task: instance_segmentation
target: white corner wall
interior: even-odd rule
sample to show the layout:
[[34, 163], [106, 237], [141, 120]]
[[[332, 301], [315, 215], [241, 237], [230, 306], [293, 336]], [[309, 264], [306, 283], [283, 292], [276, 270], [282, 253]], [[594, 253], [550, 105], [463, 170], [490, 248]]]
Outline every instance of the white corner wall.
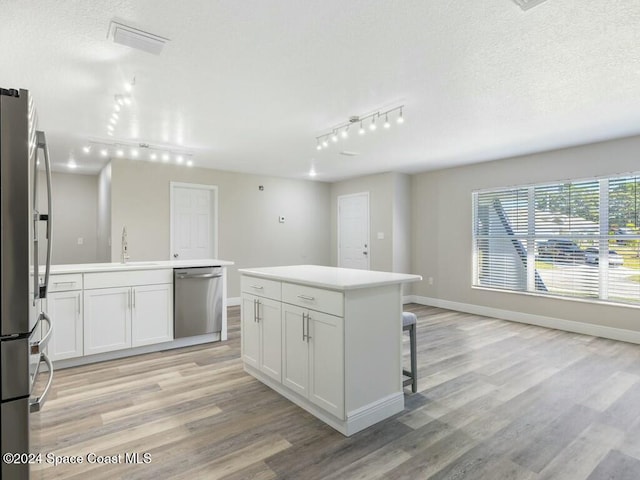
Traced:
[[[415, 300], [455, 309], [533, 323], [630, 341], [640, 341], [640, 308], [511, 293], [496, 292], [472, 288], [472, 190], [520, 185], [568, 179], [586, 178], [639, 171], [640, 136], [531, 155], [412, 175], [412, 272], [424, 276], [424, 281], [414, 284], [412, 288]], [[429, 285], [429, 277], [433, 278], [433, 284]]]
[[[98, 255], [97, 247], [98, 189], [98, 176], [94, 175], [72, 174], [52, 171], [52, 264], [61, 264], [94, 263], [101, 261]], [[38, 171], [39, 195], [38, 204], [41, 212], [46, 211], [46, 178], [44, 172]], [[45, 248], [40, 250], [40, 263], [44, 264]], [[44, 228], [40, 228], [40, 234], [44, 238]], [[47, 244], [42, 237], [41, 245]], [[81, 238], [82, 244], [77, 243]]]
[[[339, 196], [365, 192], [369, 192], [370, 238], [370, 270], [388, 271], [403, 273], [410, 273], [410, 245], [411, 237], [410, 233], [411, 183], [410, 176], [398, 173], [383, 173], [349, 179], [331, 184], [331, 264], [335, 266], [338, 262], [338, 237], [337, 226], [338, 222], [337, 201]], [[378, 239], [378, 233], [383, 233], [384, 239]]]

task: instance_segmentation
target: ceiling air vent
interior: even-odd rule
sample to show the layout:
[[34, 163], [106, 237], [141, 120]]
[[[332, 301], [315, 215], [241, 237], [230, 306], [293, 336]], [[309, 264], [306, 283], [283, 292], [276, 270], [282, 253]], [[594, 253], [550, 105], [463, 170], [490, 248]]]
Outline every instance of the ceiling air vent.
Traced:
[[546, 1], [547, 0], [513, 0], [516, 4], [520, 6], [522, 10], [528, 10]]
[[116, 20], [112, 20], [109, 27], [108, 36], [116, 43], [147, 52], [152, 54], [159, 55], [168, 39], [128, 25]]

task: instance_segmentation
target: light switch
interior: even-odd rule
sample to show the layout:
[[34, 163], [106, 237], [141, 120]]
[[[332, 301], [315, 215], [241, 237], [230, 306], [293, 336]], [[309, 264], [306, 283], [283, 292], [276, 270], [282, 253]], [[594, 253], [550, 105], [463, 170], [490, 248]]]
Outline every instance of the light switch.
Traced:
[[377, 235], [377, 239], [381, 240], [384, 239], [384, 232], [378, 232]]
[[77, 242], [78, 245], [83, 245], [84, 241], [83, 237], [78, 237]]

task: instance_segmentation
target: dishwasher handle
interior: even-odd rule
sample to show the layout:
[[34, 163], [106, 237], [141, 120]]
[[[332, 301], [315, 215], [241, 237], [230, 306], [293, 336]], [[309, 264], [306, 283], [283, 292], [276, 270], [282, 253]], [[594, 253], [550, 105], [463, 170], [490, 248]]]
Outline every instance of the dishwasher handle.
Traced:
[[222, 274], [181, 274], [183, 275], [177, 274], [177, 278], [181, 279], [190, 278], [218, 278], [222, 277]]

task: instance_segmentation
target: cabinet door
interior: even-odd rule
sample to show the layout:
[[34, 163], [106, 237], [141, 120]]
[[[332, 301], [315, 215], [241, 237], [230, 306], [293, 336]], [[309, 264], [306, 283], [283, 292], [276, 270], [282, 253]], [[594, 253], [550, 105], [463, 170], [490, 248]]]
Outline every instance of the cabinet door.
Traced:
[[248, 294], [242, 294], [241, 313], [241, 341], [242, 359], [246, 364], [258, 369], [260, 368], [260, 325], [256, 319], [256, 301], [258, 297]]
[[299, 394], [306, 397], [308, 396], [308, 371], [309, 363], [307, 338], [303, 338], [303, 327], [306, 334], [306, 325], [303, 325], [303, 313], [307, 314], [305, 309], [287, 304], [282, 304], [282, 326], [283, 330], [282, 339], [282, 365], [283, 369], [282, 376], [282, 383], [289, 388]]
[[172, 341], [173, 339], [173, 284], [162, 284], [160, 285], [153, 285], [137, 286], [132, 288], [132, 328], [132, 347]]
[[84, 354], [88, 355], [122, 349], [131, 348], [131, 287], [118, 287], [90, 290], [84, 290]]
[[282, 381], [282, 350], [281, 346], [282, 342], [282, 336], [281, 303], [277, 301], [261, 298], [260, 297], [258, 307], [258, 322], [260, 325], [260, 371], [280, 382]]
[[310, 332], [309, 349], [309, 392], [308, 396], [311, 401], [340, 419], [344, 419], [344, 343], [343, 318], [314, 311], [310, 311], [309, 328]]
[[78, 357], [83, 355], [83, 327], [82, 304], [82, 291], [78, 290], [76, 291], [54, 292], [47, 293], [47, 312], [51, 319], [52, 325], [51, 337], [47, 347], [47, 354], [52, 361]]

